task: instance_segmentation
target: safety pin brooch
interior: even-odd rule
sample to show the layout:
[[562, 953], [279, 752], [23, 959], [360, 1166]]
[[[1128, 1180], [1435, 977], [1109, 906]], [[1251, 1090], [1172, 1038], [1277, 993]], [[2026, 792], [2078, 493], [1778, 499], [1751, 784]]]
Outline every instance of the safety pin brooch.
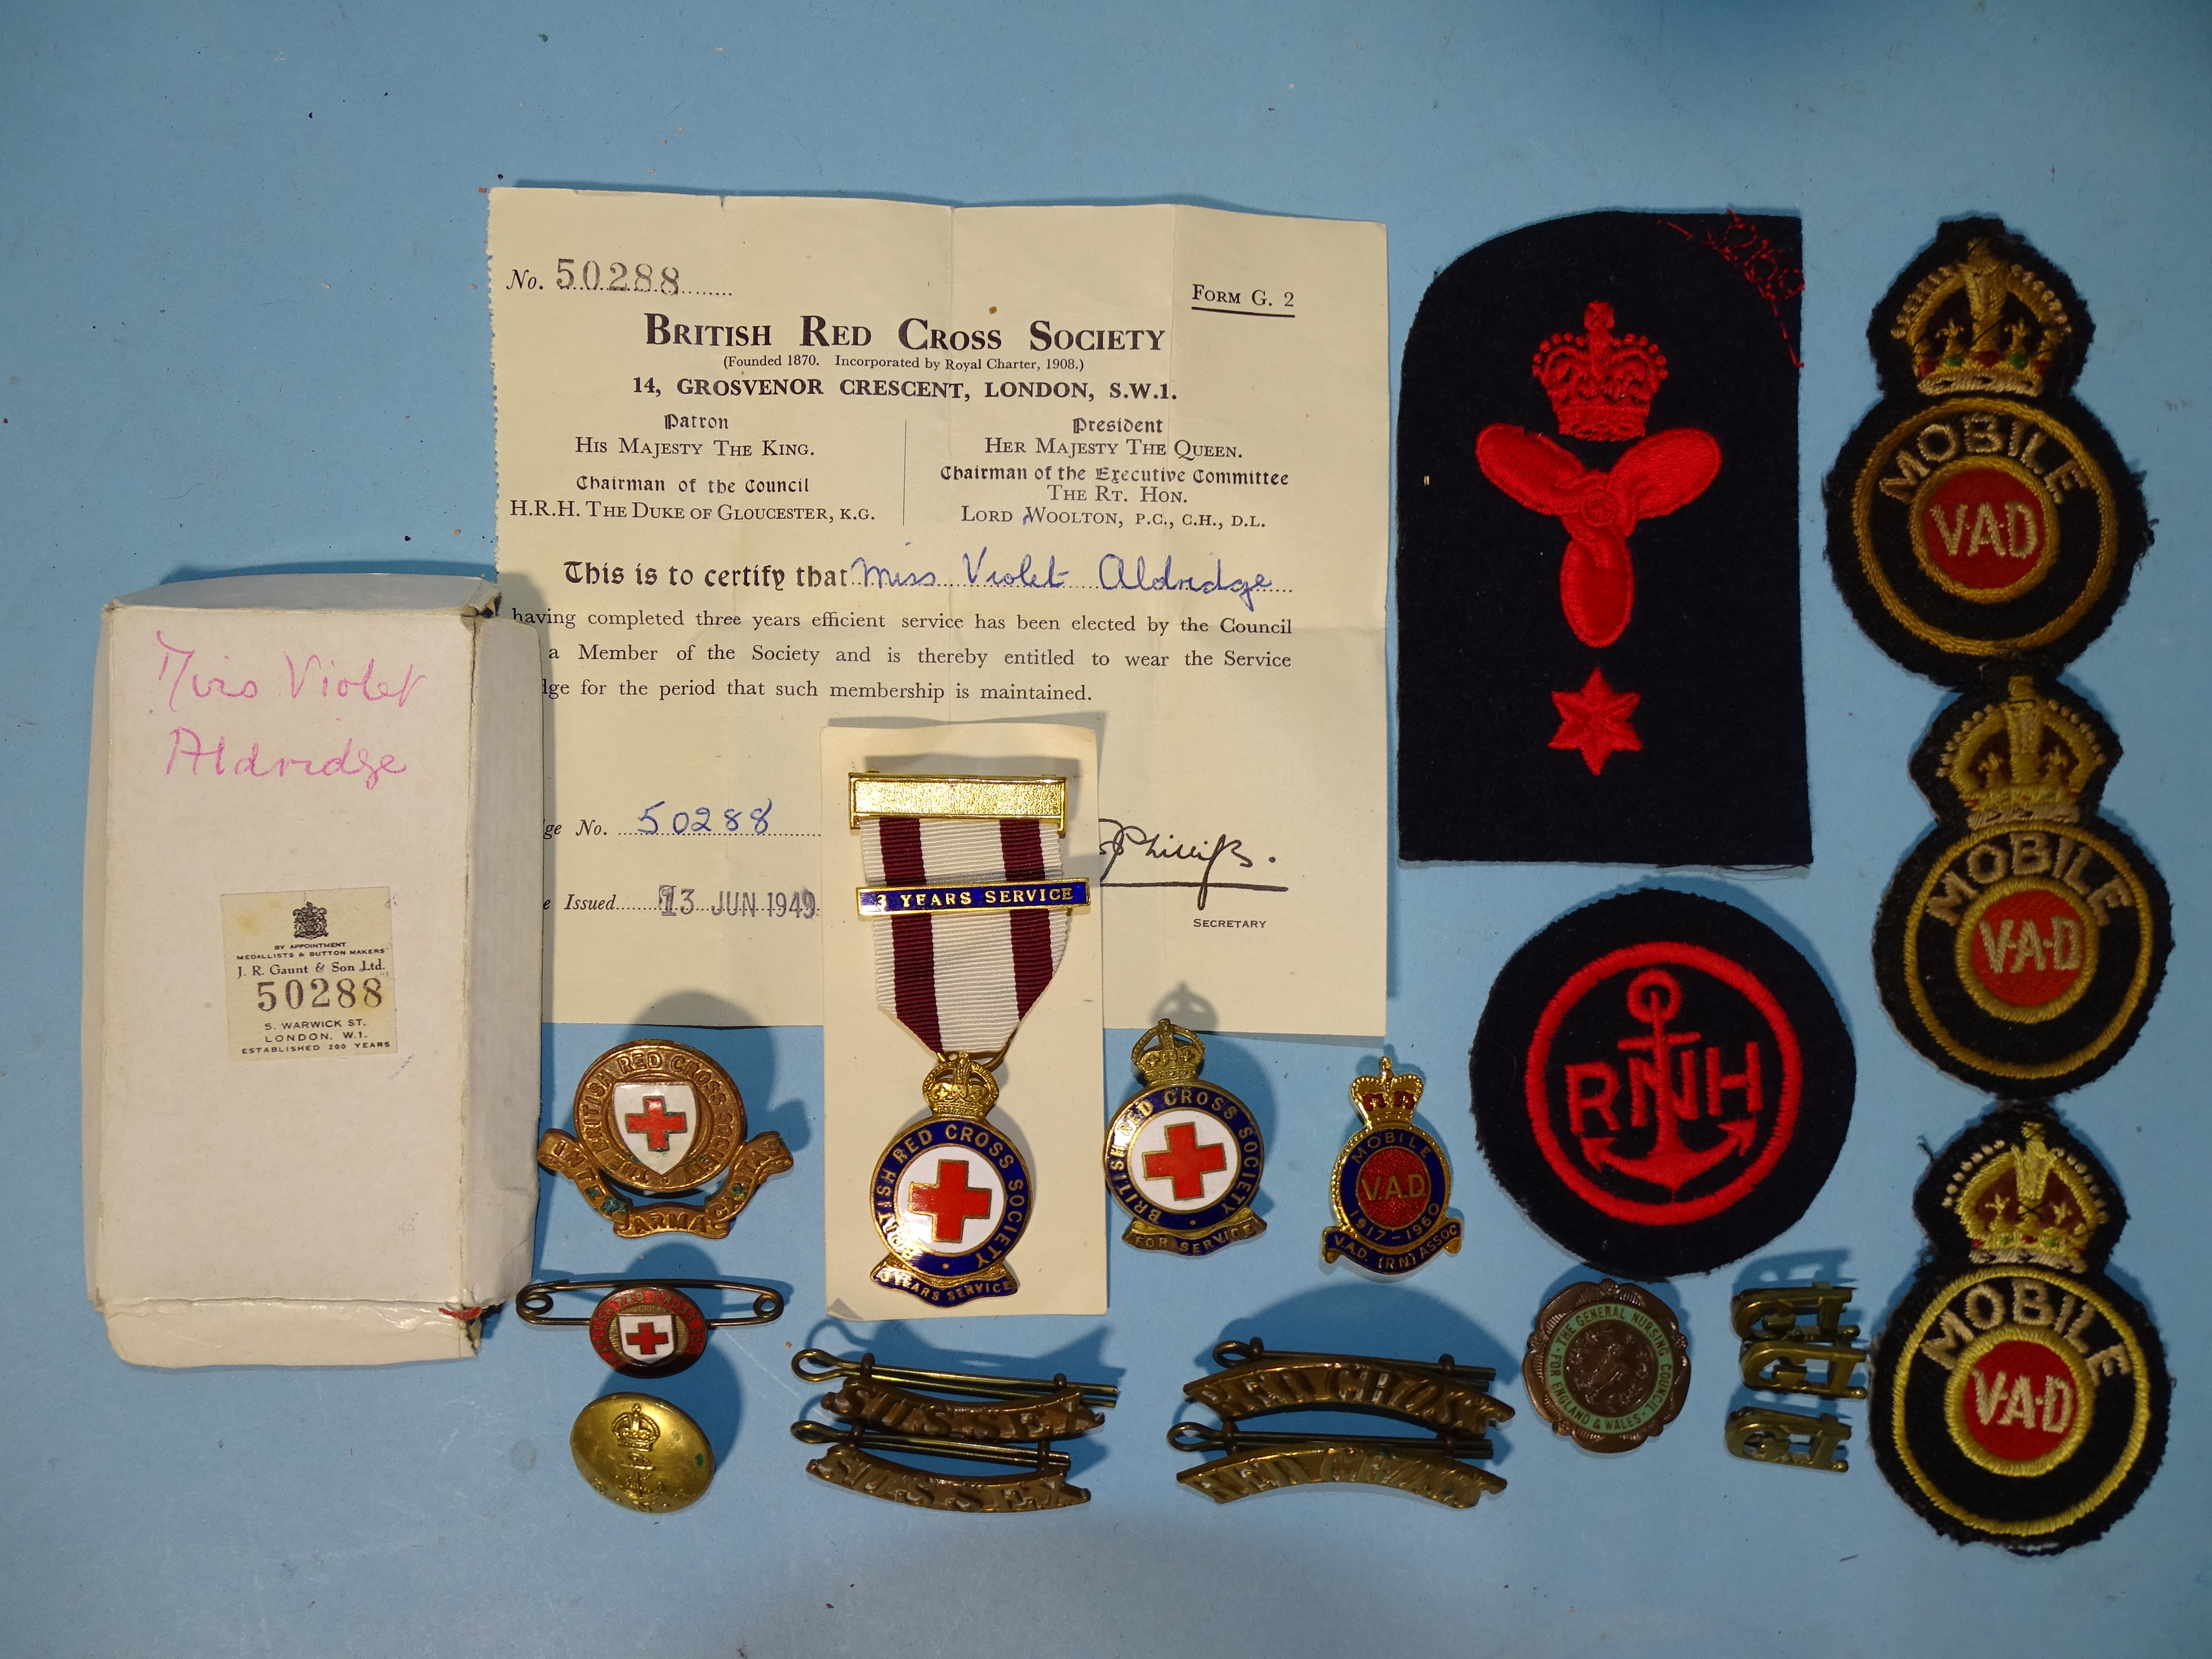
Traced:
[[[784, 1293], [771, 1286], [732, 1279], [605, 1279], [539, 1281], [525, 1286], [515, 1297], [515, 1310], [526, 1322], [546, 1327], [588, 1327], [594, 1352], [618, 1374], [633, 1376], [669, 1376], [689, 1369], [703, 1353], [708, 1329], [772, 1322], [784, 1312]], [[709, 1318], [684, 1291], [701, 1289], [752, 1294], [751, 1313]], [[590, 1316], [554, 1316], [551, 1312], [556, 1293], [608, 1291]]]
[[[1066, 1483], [1071, 1459], [1051, 1444], [1099, 1427], [1119, 1395], [1112, 1385], [1072, 1382], [1062, 1375], [1048, 1379], [990, 1376], [879, 1365], [870, 1353], [853, 1362], [811, 1347], [793, 1356], [792, 1370], [811, 1384], [844, 1379], [820, 1403], [843, 1427], [803, 1419], [791, 1425], [794, 1439], [830, 1449], [806, 1466], [815, 1478], [866, 1495], [925, 1508], [967, 1512], [1013, 1512], [1064, 1507], [1089, 1501], [1089, 1491]], [[883, 1452], [993, 1464], [1024, 1471], [1007, 1477], [945, 1474], [897, 1462]]]
[[[1407, 1491], [1447, 1506], [1465, 1509], [1506, 1487], [1504, 1480], [1468, 1464], [1492, 1455], [1489, 1426], [1511, 1419], [1513, 1410], [1486, 1392], [1495, 1374], [1491, 1368], [1460, 1365], [1447, 1353], [1434, 1363], [1319, 1352], [1269, 1350], [1256, 1339], [1218, 1344], [1212, 1358], [1223, 1370], [1185, 1384], [1185, 1397], [1213, 1411], [1224, 1420], [1220, 1428], [1180, 1421], [1168, 1431], [1169, 1444], [1182, 1452], [1221, 1452], [1219, 1459], [1178, 1473], [1178, 1480], [1221, 1503], [1289, 1486], [1322, 1483], [1369, 1484]], [[1381, 1416], [1433, 1431], [1426, 1436], [1265, 1432], [1244, 1429], [1240, 1419], [1279, 1413], [1330, 1410]]]

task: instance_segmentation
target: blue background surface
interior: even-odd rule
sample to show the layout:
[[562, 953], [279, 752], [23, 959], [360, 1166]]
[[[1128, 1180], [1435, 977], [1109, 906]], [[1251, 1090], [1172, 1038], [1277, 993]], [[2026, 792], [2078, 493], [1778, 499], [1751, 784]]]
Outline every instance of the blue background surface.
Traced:
[[[2212, 1470], [2200, 1407], [2211, 1332], [2204, 1279], [2208, 664], [2203, 636], [2212, 12], [2197, 4], [1564, 5], [628, 6], [33, 5], [0, 8], [0, 832], [12, 855], [0, 1005], [0, 1130], [13, 1159], [0, 1235], [17, 1308], [0, 1374], [0, 1650], [22, 1653], [927, 1655], [1506, 1651], [1632, 1654], [2206, 1651]], [[577, 1408], [614, 1382], [582, 1337], [497, 1318], [477, 1361], [372, 1370], [137, 1371], [115, 1360], [82, 1294], [76, 1117], [80, 838], [96, 612], [106, 597], [179, 576], [283, 566], [477, 571], [494, 556], [493, 428], [481, 190], [502, 181], [1000, 202], [1180, 199], [1389, 225], [1394, 355], [1429, 276], [1472, 245], [1527, 222], [1599, 207], [1802, 211], [1807, 266], [1802, 440], [1806, 665], [1816, 863], [1807, 874], [1680, 884], [1735, 897], [1806, 948], [1837, 993], [1859, 1048], [1857, 1116], [1836, 1173], [1803, 1222], [1758, 1259], [1673, 1285], [1697, 1369], [1680, 1423], [1626, 1459], [1582, 1455], [1525, 1411], [1498, 1437], [1508, 1492], [1463, 1514], [1365, 1488], [1284, 1493], [1219, 1510], [1176, 1486], [1163, 1433], [1218, 1338], [1512, 1364], [1538, 1305], [1577, 1266], [1523, 1222], [1483, 1170], [1467, 1112], [1466, 1053], [1490, 976], [1529, 933], [1636, 872], [1564, 867], [1396, 870], [1389, 1030], [1396, 1059], [1429, 1074], [1425, 1114], [1456, 1163], [1467, 1247], [1391, 1288], [1320, 1267], [1328, 1167], [1353, 1121], [1344, 1090], [1375, 1051], [1327, 1041], [1218, 1041], [1206, 1073], [1253, 1105], [1269, 1135], [1266, 1237], [1199, 1264], [1113, 1248], [1111, 1315], [840, 1330], [821, 1323], [819, 1033], [804, 1029], [706, 1036], [800, 1167], [768, 1187], [726, 1243], [648, 1249], [644, 1264], [769, 1278], [794, 1292], [780, 1326], [717, 1335], [704, 1363], [663, 1390], [702, 1419], [725, 1462], [708, 1498], [676, 1516], [639, 1518], [594, 1497], [570, 1468], [564, 1438]], [[2144, 473], [2159, 538], [2116, 625], [2071, 674], [2128, 744], [2106, 801], [2171, 884], [2180, 947], [2142, 1043], [2111, 1076], [2065, 1103], [2135, 1212], [2114, 1267], [2157, 1316], [2178, 1381], [2166, 1463], [2136, 1512], [2103, 1542], [2041, 1562], [1942, 1541], [1890, 1493], [1864, 1450], [1842, 1479], [1751, 1466], [1723, 1455], [1721, 1419], [1737, 1401], [1727, 1297], [1754, 1274], [1846, 1276], [1872, 1324], [1902, 1290], [1920, 1244], [1907, 1195], [1926, 1158], [1983, 1104], [1905, 1048], [1877, 1002], [1865, 945], [1882, 885], [1929, 822], [1904, 760], [1940, 702], [1851, 625], [1820, 560], [1819, 477], [1876, 392], [1863, 337], [1869, 307], [1946, 215], [1999, 213], [2072, 273], [2098, 325], [2079, 393]], [[807, 1341], [915, 1364], [1005, 1355], [1123, 1387], [1107, 1427], [1074, 1451], [1088, 1508], [1031, 1518], [919, 1516], [811, 1482], [785, 1426], [811, 1397], [785, 1364]], [[629, 1265], [572, 1192], [547, 1188], [540, 1269], [597, 1274]], [[546, 1035], [549, 1121], [591, 1056], [629, 1030], [564, 1027]], [[1106, 1039], [1114, 1099], [1128, 1082], [1124, 1032]]]

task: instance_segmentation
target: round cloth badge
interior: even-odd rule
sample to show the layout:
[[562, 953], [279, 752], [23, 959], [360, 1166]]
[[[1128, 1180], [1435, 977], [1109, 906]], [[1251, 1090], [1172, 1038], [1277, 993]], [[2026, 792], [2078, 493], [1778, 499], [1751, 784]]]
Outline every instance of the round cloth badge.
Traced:
[[1103, 1157], [1108, 1188], [1133, 1218], [1122, 1239], [1135, 1248], [1200, 1256], [1265, 1231], [1265, 1223], [1250, 1211], [1264, 1169], [1264, 1143], [1258, 1123], [1243, 1103], [1225, 1091], [1198, 1080], [1206, 1046], [1194, 1033], [1164, 1018], [1133, 1045], [1131, 1060], [1149, 1086], [1121, 1104], [1109, 1126]]
[[1571, 1285], [1550, 1300], [1537, 1316], [1522, 1364], [1522, 1377], [1536, 1412], [1559, 1433], [1593, 1453], [1611, 1454], [1632, 1450], [1661, 1432], [1680, 1413], [1691, 1375], [1686, 1340], [1672, 1310], [1641, 1287], [1608, 1280]]
[[1522, 945], [1498, 976], [1478, 1030], [1470, 1060], [1478, 1141], [1497, 1179], [1537, 1225], [1568, 1251], [1609, 1272], [1652, 1279], [1711, 1270], [1765, 1245], [1802, 1217], [1832, 1170], [1848, 1127], [1856, 1078], [1852, 1048], [1832, 999], [1809, 963], [1777, 933], [1734, 906], [1688, 894], [1650, 888], [1596, 902], [1559, 919]]
[[2097, 815], [2096, 805], [2120, 746], [2108, 726], [2081, 700], [2062, 686], [2013, 673], [1996, 696], [1960, 698], [1938, 716], [1911, 762], [1912, 775], [1936, 809], [1940, 825], [1903, 860], [1876, 920], [1873, 951], [1884, 1004], [1901, 1033], [1933, 1063], [1966, 1081], [2006, 1093], [2049, 1094], [2080, 1086], [2112, 1066], [2132, 1044], [2159, 991], [2171, 942], [2169, 900], [2156, 869], [2127, 836]]
[[1902, 274], [1875, 313], [1869, 336], [1887, 396], [1848, 440], [1827, 482], [1830, 561], [1840, 588], [1864, 629], [1903, 665], [1942, 682], [1963, 687], [1988, 659], [2035, 655], [2053, 665], [2074, 657], [2107, 625], [2151, 537], [2140, 487], [2096, 418], [2068, 394], [2093, 333], [2087, 310], [2064, 275], [1996, 220], [1964, 220], [1944, 225], [1934, 245]]

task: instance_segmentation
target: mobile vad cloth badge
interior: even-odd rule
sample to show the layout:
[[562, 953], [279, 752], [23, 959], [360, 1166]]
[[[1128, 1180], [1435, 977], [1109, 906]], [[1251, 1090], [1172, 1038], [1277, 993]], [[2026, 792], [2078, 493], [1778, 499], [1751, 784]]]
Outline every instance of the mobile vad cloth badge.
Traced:
[[[605, 1052], [586, 1069], [574, 1092], [574, 1134], [548, 1129], [542, 1137], [537, 1159], [547, 1170], [569, 1177], [588, 1204], [608, 1218], [618, 1237], [636, 1238], [671, 1231], [720, 1240], [765, 1179], [793, 1167], [788, 1148], [775, 1131], [745, 1139], [744, 1102], [728, 1073], [709, 1056], [685, 1044], [657, 1039], [625, 1043]], [[692, 1192], [719, 1177], [721, 1184], [699, 1205], [667, 1201], [636, 1205], [621, 1188], [658, 1196]]]
[[1380, 1060], [1377, 1073], [1356, 1078], [1349, 1092], [1364, 1123], [1340, 1152], [1331, 1174], [1331, 1199], [1337, 1223], [1322, 1235], [1324, 1264], [1343, 1256], [1369, 1272], [1393, 1278], [1413, 1272], [1440, 1252], [1458, 1253], [1463, 1231], [1460, 1220], [1449, 1215], [1451, 1171], [1441, 1146], [1413, 1117], [1425, 1084], [1419, 1073], [1395, 1072], [1387, 1055]]
[[1438, 275], [1423, 299], [1405, 346], [1398, 439], [1399, 810], [1401, 855], [1413, 860], [1801, 865], [1811, 861], [1800, 647], [1797, 480], [1799, 224], [1793, 217], [1603, 212], [1528, 226], [1474, 248]]
[[1109, 1126], [1103, 1157], [1108, 1188], [1133, 1218], [1122, 1239], [1136, 1248], [1200, 1256], [1264, 1231], [1266, 1224], [1251, 1212], [1264, 1167], [1264, 1141], [1258, 1124], [1247, 1105], [1230, 1092], [1198, 1078], [1206, 1049], [1196, 1034], [1163, 1018], [1132, 1048], [1132, 1061], [1147, 1086], [1121, 1104]]
[[2125, 834], [2097, 815], [2097, 802], [2121, 748], [2109, 726], [2083, 701], [2057, 682], [2016, 672], [1990, 696], [1961, 698], [1940, 714], [1911, 762], [1912, 775], [1935, 807], [1939, 824], [1906, 858], [1894, 877], [1876, 920], [1873, 951], [1882, 1000], [1899, 1030], [1930, 1061], [1966, 1081], [2016, 1097], [2074, 1089], [2109, 1070], [2133, 1043], [2160, 989], [2170, 947], [2170, 900], [2154, 866]]
[[1474, 1042], [1470, 1065], [1478, 1141], [1498, 1182], [1539, 1227], [1571, 1254], [1616, 1274], [1651, 1279], [1710, 1270], [1766, 1244], [1801, 1218], [1829, 1175], [1848, 1129], [1855, 1087], [1854, 1051], [1832, 996], [1814, 968], [1778, 933], [1730, 904], [1670, 890], [1643, 889], [1590, 903], [1558, 920], [1523, 945], [1497, 976]]
[[1875, 308], [1868, 335], [1885, 395], [1846, 442], [1827, 481], [1828, 556], [1838, 584], [1863, 629], [1904, 666], [1956, 688], [1973, 685], [1979, 665], [1994, 659], [2036, 656], [2050, 667], [2076, 656], [2109, 623], [2151, 538], [2141, 489], [2099, 421], [2070, 394], [2094, 332], [2087, 310], [2064, 274], [1996, 219], [1951, 221]]
[[866, 884], [856, 896], [860, 912], [873, 927], [878, 1003], [936, 1057], [921, 1085], [928, 1117], [896, 1135], [878, 1157], [870, 1188], [873, 1217], [889, 1252], [871, 1277], [940, 1308], [1017, 1292], [1019, 1284], [1007, 1260], [1027, 1225], [1035, 1188], [1030, 1168], [1017, 1142], [986, 1121], [1000, 1100], [994, 1069], [1002, 1061], [1021, 1021], [1051, 982], [1065, 951], [1069, 907], [1088, 902], [1086, 883], [1063, 878], [1060, 840], [1066, 830], [1066, 778], [855, 774], [849, 778], [850, 826], [862, 836]]
[[2128, 1510], [2156, 1471], [2166, 1444], [2171, 1386], [2158, 1334], [2145, 1310], [2103, 1270], [2126, 1210], [2106, 1170], [2047, 1110], [2008, 1107], [1971, 1127], [1936, 1158], [1915, 1194], [1914, 1210], [1930, 1238], [1930, 1255], [1874, 1344], [1871, 1442], [1884, 1477], [1933, 1528], [1957, 1540], [1990, 1541], [2022, 1554], [2048, 1553], [2098, 1538]]

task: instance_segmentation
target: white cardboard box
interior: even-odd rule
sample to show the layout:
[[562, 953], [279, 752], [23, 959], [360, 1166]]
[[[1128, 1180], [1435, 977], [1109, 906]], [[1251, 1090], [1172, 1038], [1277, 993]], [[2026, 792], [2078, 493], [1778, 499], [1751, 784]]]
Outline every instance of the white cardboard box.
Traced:
[[109, 602], [97, 660], [86, 850], [83, 1035], [87, 1287], [122, 1358], [152, 1365], [371, 1364], [471, 1355], [477, 1334], [465, 1311], [504, 1299], [526, 1281], [532, 1258], [541, 969], [541, 728], [536, 632], [501, 614], [494, 585], [466, 577], [289, 574], [175, 583]]

